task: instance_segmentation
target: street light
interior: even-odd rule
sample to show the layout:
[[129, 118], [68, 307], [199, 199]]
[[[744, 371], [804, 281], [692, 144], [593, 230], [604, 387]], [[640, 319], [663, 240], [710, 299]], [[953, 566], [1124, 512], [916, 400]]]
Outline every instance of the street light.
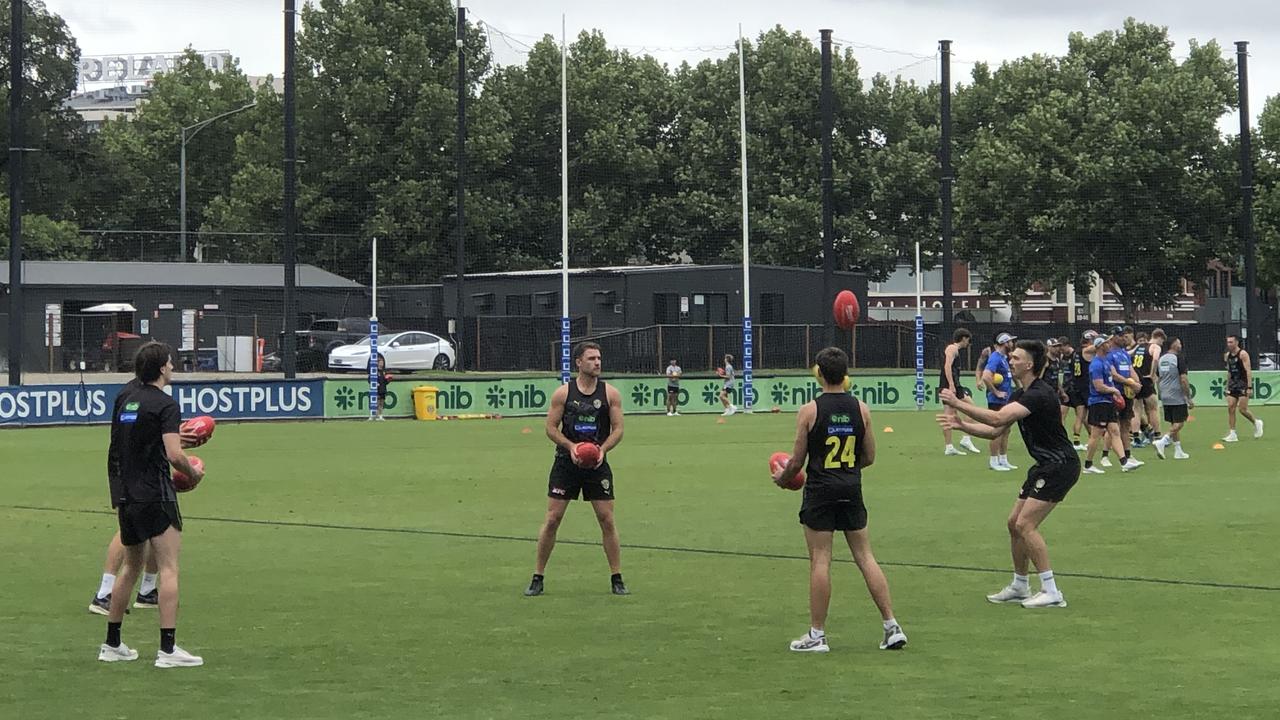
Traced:
[[186, 127], [181, 127], [180, 164], [180, 242], [182, 262], [187, 262], [187, 233], [186, 210], [186, 144], [202, 129], [213, 122], [256, 106], [256, 100], [243, 106]]

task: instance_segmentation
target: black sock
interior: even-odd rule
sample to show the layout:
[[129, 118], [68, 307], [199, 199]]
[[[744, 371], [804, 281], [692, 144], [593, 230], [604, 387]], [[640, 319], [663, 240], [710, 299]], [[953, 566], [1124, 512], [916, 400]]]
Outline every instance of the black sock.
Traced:
[[1126, 451], [1124, 455], [1123, 462], [1127, 463], [1131, 458], [1131, 454], [1130, 451]]
[[611, 584], [618, 584], [622, 583], [622, 573], [615, 573], [611, 575]]
[[1102, 457], [1106, 458], [1107, 457], [1108, 457], [1109, 450], [1104, 449], [1102, 452]]
[[1090, 460], [1086, 460], [1085, 463], [1085, 467], [1088, 468], [1092, 467], [1094, 461]]
[[541, 581], [545, 578], [542, 574], [536, 573], [532, 575], [532, 580], [536, 582], [537, 581]]
[[160, 628], [160, 648], [162, 652], [170, 653], [174, 652], [176, 632], [176, 628]]
[[106, 644], [112, 647], [119, 647], [121, 643], [121, 632], [122, 622], [107, 622], [107, 631]]

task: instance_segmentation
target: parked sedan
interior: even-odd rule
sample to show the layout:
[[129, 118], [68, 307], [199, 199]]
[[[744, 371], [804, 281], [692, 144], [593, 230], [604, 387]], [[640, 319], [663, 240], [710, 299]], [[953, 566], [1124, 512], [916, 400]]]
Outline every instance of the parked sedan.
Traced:
[[[379, 337], [378, 353], [383, 359], [388, 370], [437, 369], [446, 370], [453, 367], [456, 358], [455, 349], [449, 341], [427, 332], [407, 331]], [[336, 348], [329, 354], [328, 365], [331, 370], [368, 370], [371, 339], [367, 337], [357, 343]]]

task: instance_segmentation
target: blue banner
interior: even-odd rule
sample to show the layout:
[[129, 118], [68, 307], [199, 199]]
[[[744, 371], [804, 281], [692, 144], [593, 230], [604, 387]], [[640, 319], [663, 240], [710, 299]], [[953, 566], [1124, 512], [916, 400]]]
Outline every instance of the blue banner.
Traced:
[[[184, 418], [207, 414], [217, 419], [264, 419], [319, 418], [324, 416], [323, 380], [301, 381], [263, 381], [174, 383], [165, 390], [177, 400]], [[36, 385], [17, 387], [0, 387], [0, 425], [42, 425], [108, 423], [115, 400], [123, 384], [86, 384], [82, 385]]]

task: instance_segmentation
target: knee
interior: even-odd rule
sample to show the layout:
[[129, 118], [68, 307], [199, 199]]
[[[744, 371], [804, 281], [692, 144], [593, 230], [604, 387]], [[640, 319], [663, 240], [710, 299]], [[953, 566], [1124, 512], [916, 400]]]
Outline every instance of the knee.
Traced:
[[547, 531], [554, 532], [558, 530], [563, 518], [563, 513], [549, 512], [544, 519], [544, 527]]
[[1020, 535], [1019, 526], [1019, 520], [1017, 516], [1011, 516], [1007, 521], [1007, 528], [1010, 535], [1016, 537]]
[[615, 530], [615, 523], [613, 513], [597, 513], [596, 517], [600, 527], [605, 532], [611, 532]]
[[1017, 536], [1024, 539], [1028, 537], [1034, 533], [1036, 529], [1036, 524], [1028, 518], [1020, 517], [1011, 522], [1011, 532]]

